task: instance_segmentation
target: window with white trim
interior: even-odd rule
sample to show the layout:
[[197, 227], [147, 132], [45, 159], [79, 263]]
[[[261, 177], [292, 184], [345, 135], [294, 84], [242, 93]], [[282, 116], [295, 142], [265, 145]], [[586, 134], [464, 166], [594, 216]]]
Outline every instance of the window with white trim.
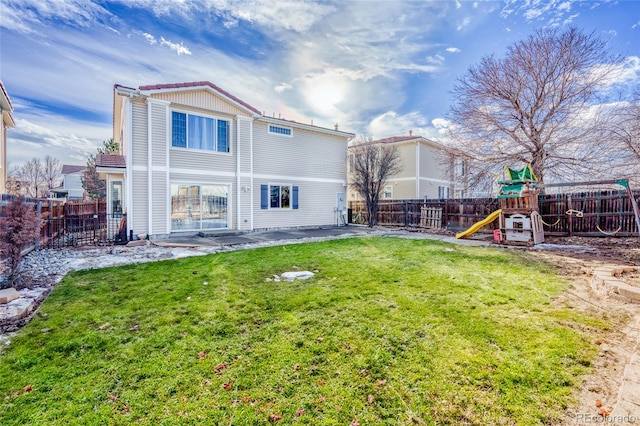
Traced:
[[281, 209], [294, 210], [299, 208], [298, 203], [298, 199], [299, 187], [294, 185], [270, 184], [263, 184], [261, 187], [261, 209]]
[[449, 189], [451, 189], [447, 186], [439, 186], [438, 189], [438, 195], [439, 199], [448, 199], [449, 197]]
[[291, 191], [291, 186], [287, 185], [270, 185], [270, 208], [273, 209], [273, 208], [290, 209], [291, 207], [290, 199]]
[[268, 126], [268, 130], [270, 134], [274, 134], [283, 136], [287, 136], [291, 137], [292, 135], [292, 130], [291, 128], [272, 125], [271, 124]]
[[393, 186], [391, 185], [387, 185], [384, 187], [383, 194], [383, 199], [392, 199], [393, 197]]
[[188, 113], [172, 111], [172, 147], [203, 150], [228, 153], [230, 146], [230, 121]]

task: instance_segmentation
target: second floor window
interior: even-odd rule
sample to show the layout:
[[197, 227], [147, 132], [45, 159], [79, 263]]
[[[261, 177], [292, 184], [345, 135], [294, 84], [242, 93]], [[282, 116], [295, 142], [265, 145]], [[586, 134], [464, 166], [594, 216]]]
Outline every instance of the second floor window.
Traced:
[[230, 141], [230, 136], [229, 121], [174, 111], [172, 114], [172, 146], [182, 148], [195, 149], [229, 153]]
[[269, 133], [274, 134], [288, 136], [292, 136], [292, 129], [290, 128], [282, 127], [273, 125], [269, 125]]

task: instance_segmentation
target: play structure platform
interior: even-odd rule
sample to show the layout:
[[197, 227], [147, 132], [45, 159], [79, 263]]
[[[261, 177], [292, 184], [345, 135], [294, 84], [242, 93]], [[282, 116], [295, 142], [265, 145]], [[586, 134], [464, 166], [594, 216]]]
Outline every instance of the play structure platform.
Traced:
[[[499, 220], [498, 227], [494, 231], [495, 242], [532, 245], [544, 242], [544, 234], [543, 225], [552, 226], [556, 225], [543, 222], [540, 212], [538, 199], [541, 189], [556, 187], [572, 187], [612, 185], [622, 186], [629, 196], [638, 233], [640, 236], [640, 210], [632, 192], [628, 179], [611, 179], [592, 181], [553, 183], [549, 184], [539, 183], [529, 164], [523, 169], [517, 169], [505, 168], [509, 179], [497, 182], [502, 185], [497, 197], [500, 203], [500, 208], [462, 232], [456, 234], [456, 238], [467, 238], [485, 226], [489, 225], [497, 219]], [[574, 210], [570, 202], [566, 212], [571, 222], [571, 215], [575, 213], [577, 218], [582, 218], [582, 211]], [[595, 228], [604, 235], [614, 235], [621, 229], [621, 225], [611, 232], [601, 229], [598, 223]]]

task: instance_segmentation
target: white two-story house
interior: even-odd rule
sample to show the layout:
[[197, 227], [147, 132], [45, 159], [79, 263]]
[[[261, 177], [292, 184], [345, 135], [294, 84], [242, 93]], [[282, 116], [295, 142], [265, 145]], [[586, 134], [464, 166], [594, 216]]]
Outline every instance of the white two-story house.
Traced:
[[[366, 142], [377, 147], [393, 147], [397, 149], [402, 168], [400, 172], [391, 176], [386, 180], [381, 199], [390, 200], [423, 199], [443, 199], [453, 197], [453, 190], [454, 186], [453, 165], [451, 158], [446, 155], [444, 147], [436, 142], [421, 136], [414, 136], [410, 130], [408, 136], [397, 136]], [[349, 167], [353, 168], [353, 156], [357, 155], [358, 145], [357, 143], [350, 147]], [[348, 196], [349, 201], [357, 201], [361, 198], [352, 188]]]
[[209, 82], [198, 82], [144, 86], [137, 88], [114, 85], [114, 104], [113, 137], [120, 145], [122, 160], [119, 164], [111, 157], [112, 167], [103, 164], [99, 169], [107, 179], [107, 206], [119, 205], [127, 215], [127, 231], [136, 235], [145, 234], [153, 238], [179, 233], [209, 233], [224, 230], [248, 231], [265, 229], [332, 225], [337, 222], [339, 194], [345, 195], [347, 183], [346, 159], [348, 142], [355, 135], [334, 129], [330, 129], [264, 116], [259, 110]]

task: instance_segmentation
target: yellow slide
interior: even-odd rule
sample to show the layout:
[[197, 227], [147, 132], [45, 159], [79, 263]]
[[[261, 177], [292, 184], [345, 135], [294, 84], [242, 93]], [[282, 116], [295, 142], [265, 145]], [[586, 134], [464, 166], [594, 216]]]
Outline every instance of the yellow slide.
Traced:
[[500, 214], [502, 210], [498, 209], [490, 214], [484, 219], [476, 223], [466, 230], [457, 234], [456, 235], [456, 239], [462, 238], [471, 235], [477, 231], [482, 227], [494, 221]]

